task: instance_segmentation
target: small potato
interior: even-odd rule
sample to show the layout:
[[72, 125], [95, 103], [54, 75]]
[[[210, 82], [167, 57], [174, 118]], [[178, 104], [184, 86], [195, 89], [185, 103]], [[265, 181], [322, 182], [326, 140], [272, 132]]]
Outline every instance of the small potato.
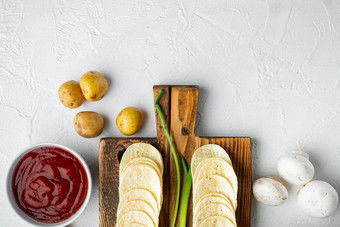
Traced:
[[71, 81], [66, 82], [60, 86], [58, 93], [59, 98], [63, 105], [69, 108], [76, 108], [80, 106], [84, 101], [85, 99], [81, 90], [79, 83], [78, 83], [75, 81], [71, 80]]
[[73, 122], [75, 130], [80, 136], [88, 138], [96, 137], [96, 136], [100, 135], [103, 130], [104, 124], [104, 118], [99, 114], [95, 112], [87, 111], [83, 111], [85, 112], [79, 112], [75, 117]]
[[90, 101], [97, 101], [102, 99], [106, 94], [108, 90], [108, 83], [105, 77], [100, 73], [96, 71], [89, 71], [82, 76], [80, 80], [80, 84], [81, 90], [86, 99]]
[[132, 135], [134, 134], [142, 127], [144, 119], [143, 113], [138, 109], [134, 107], [128, 107], [124, 109], [118, 114], [118, 115], [116, 119], [116, 124], [121, 133], [125, 135]]

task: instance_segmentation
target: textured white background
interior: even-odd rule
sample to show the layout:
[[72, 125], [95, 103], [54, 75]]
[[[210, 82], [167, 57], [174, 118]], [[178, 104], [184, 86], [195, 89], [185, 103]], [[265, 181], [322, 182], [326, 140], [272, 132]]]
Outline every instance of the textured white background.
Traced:
[[[158, 84], [195, 84], [201, 86], [197, 135], [249, 136], [253, 138], [253, 179], [270, 174], [277, 175], [276, 162], [279, 156], [294, 149], [303, 149], [311, 154], [311, 159], [316, 169], [315, 179], [324, 179], [340, 191], [340, 0], [234, 0], [70, 0], [0, 0], [0, 195], [0, 226], [24, 226], [22, 222], [9, 205], [5, 191], [5, 178], [9, 167], [15, 156], [25, 147], [33, 143], [50, 141], [68, 146], [76, 150], [85, 158], [91, 169], [94, 181], [93, 195], [87, 209], [71, 226], [98, 226], [98, 139], [85, 139], [78, 136], [73, 129], [72, 120], [76, 113], [83, 110], [94, 110], [104, 115], [106, 120], [105, 129], [101, 136], [121, 136], [115, 125], [115, 118], [120, 110], [127, 106], [135, 106], [143, 110], [147, 115], [144, 127], [136, 136], [155, 136], [152, 87]], [[287, 203], [279, 207], [270, 207], [262, 205], [253, 200], [252, 215], [252, 226], [297, 226], [301, 227], [328, 226], [340, 226], [340, 207], [334, 216], [321, 220], [307, 217], [295, 205], [295, 195], [298, 188], [289, 186], [290, 197]], [[77, 80], [88, 70], [100, 70], [110, 81], [110, 91], [102, 101], [94, 103], [87, 102], [75, 110], [66, 109], [59, 101], [57, 94], [58, 87], [67, 80]]]

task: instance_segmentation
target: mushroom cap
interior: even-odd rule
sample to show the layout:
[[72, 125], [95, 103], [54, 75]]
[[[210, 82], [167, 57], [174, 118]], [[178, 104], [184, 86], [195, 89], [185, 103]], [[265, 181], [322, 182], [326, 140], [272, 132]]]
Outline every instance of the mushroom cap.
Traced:
[[328, 183], [323, 181], [316, 180], [307, 184], [298, 192], [296, 197], [297, 203], [300, 209], [305, 213], [310, 216], [318, 218], [324, 218], [329, 216], [333, 214], [337, 208], [338, 204], [338, 194], [336, 190]]
[[283, 204], [288, 198], [288, 192], [285, 186], [277, 178], [269, 176], [270, 177], [264, 177], [259, 179], [254, 182], [253, 187], [253, 193], [256, 200], [267, 205], [275, 206]]
[[277, 167], [279, 174], [283, 179], [292, 184], [299, 185], [303, 185], [311, 181], [314, 175], [314, 168], [311, 162], [303, 155], [295, 153], [283, 156], [278, 160]]
[[296, 151], [292, 151], [290, 154], [303, 156], [304, 157], [309, 160], [309, 154], [303, 151], [299, 150], [294, 150]]

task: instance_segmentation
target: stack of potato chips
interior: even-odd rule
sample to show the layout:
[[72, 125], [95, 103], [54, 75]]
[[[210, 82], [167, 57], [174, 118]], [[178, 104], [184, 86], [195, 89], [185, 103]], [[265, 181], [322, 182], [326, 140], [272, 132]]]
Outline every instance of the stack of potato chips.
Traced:
[[140, 143], [135, 143], [128, 147], [123, 156], [120, 163], [119, 176], [119, 203], [117, 213], [117, 226], [141, 226], [154, 227], [158, 226], [159, 218], [159, 214], [162, 206], [163, 198], [163, 188], [162, 179], [164, 166], [162, 157], [159, 151], [150, 144]]
[[222, 147], [214, 144], [209, 144], [201, 147], [196, 150], [192, 158], [191, 164], [191, 168], [193, 179], [193, 227], [236, 227], [236, 220], [235, 215], [237, 204], [237, 196], [238, 186], [237, 177], [234, 171], [230, 157]]

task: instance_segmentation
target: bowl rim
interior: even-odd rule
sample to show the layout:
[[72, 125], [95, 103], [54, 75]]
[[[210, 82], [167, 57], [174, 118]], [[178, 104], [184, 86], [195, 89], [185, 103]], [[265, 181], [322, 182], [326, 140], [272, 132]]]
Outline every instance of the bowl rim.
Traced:
[[[92, 180], [91, 173], [85, 160], [77, 152], [70, 148], [56, 143], [48, 142], [43, 142], [41, 143], [37, 143], [24, 148], [22, 151], [17, 154], [14, 160], [11, 164], [8, 171], [7, 175], [6, 184], [7, 198], [11, 206], [19, 217], [27, 223], [37, 226], [62, 227], [70, 224], [80, 216], [80, 215], [85, 209], [90, 199], [92, 191]], [[88, 181], [88, 188], [86, 196], [84, 201], [82, 205], [79, 210], [67, 219], [63, 221], [55, 223], [47, 223], [41, 222], [33, 218], [28, 215], [20, 208], [15, 200], [12, 188], [12, 179], [14, 170], [18, 163], [23, 157], [25, 155], [31, 151], [37, 148], [42, 147], [48, 147], [48, 146], [61, 148], [69, 152], [77, 158], [83, 166], [85, 170]]]

